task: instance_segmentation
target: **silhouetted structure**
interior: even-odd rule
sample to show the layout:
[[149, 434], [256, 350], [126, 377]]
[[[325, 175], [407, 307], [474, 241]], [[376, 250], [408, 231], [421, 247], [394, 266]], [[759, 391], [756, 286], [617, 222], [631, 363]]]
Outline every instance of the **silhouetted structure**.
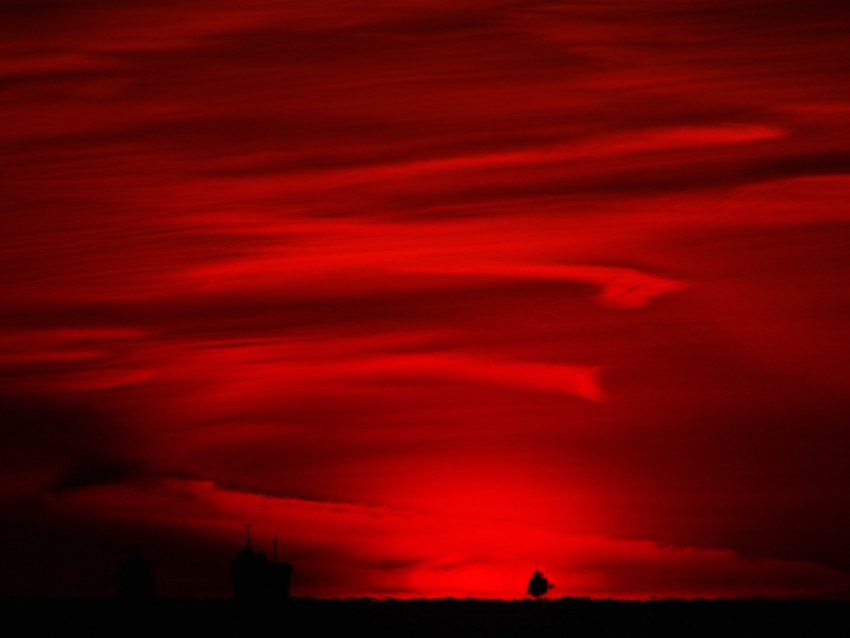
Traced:
[[273, 542], [274, 549], [273, 560], [268, 559], [264, 551], [257, 551], [252, 548], [250, 533], [250, 525], [246, 525], [246, 540], [245, 545], [241, 551], [231, 562], [231, 571], [234, 594], [235, 598], [242, 601], [287, 601], [290, 596], [290, 585], [293, 567], [290, 563], [278, 562], [277, 551], [277, 535], [275, 534]]
[[115, 583], [119, 595], [128, 599], [142, 599], [151, 597], [155, 589], [155, 579], [153, 571], [153, 563], [142, 558], [140, 551], [137, 549], [133, 557], [120, 563]]
[[537, 567], [528, 583], [527, 593], [537, 598], [546, 594], [551, 589], [554, 587]]

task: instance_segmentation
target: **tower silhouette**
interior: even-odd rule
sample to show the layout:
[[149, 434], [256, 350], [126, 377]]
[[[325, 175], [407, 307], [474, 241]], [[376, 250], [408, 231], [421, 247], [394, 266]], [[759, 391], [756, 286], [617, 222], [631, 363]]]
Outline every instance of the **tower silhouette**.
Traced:
[[251, 535], [251, 525], [247, 524], [246, 529], [246, 538], [244, 547], [231, 562], [231, 573], [234, 595], [235, 599], [243, 601], [285, 601], [290, 599], [290, 586], [293, 567], [290, 563], [278, 562], [277, 549], [278, 542], [276, 532], [273, 541], [274, 552], [272, 561], [267, 557], [264, 551], [255, 550], [252, 546]]

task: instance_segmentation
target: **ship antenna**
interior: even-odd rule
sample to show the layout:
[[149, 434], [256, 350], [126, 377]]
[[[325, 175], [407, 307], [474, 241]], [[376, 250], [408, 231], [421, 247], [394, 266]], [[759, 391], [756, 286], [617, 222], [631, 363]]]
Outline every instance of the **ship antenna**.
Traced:
[[275, 531], [273, 539], [273, 553], [274, 563], [277, 563], [277, 547], [278, 545], [277, 534]]
[[246, 532], [246, 547], [250, 547], [251, 545], [251, 541], [250, 532], [252, 525], [250, 524], [245, 524]]

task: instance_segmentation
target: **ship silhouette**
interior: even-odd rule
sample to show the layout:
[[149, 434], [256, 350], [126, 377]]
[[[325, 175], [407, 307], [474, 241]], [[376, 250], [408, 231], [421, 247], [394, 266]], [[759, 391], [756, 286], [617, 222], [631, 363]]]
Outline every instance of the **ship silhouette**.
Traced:
[[246, 525], [246, 541], [244, 547], [231, 562], [231, 573], [234, 598], [241, 601], [258, 601], [273, 602], [288, 601], [290, 597], [290, 585], [294, 566], [285, 562], [278, 562], [277, 549], [277, 533], [273, 539], [273, 558], [269, 559], [264, 551], [252, 548], [250, 532], [251, 525]]
[[554, 587], [537, 567], [528, 582], [527, 593], [530, 595], [538, 598], [546, 594], [551, 589]]

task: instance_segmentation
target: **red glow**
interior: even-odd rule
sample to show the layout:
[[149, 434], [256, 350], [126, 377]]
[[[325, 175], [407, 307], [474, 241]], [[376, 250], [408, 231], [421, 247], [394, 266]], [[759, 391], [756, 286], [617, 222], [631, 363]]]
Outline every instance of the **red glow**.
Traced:
[[[1, 508], [20, 525], [1, 538], [10, 593], [98, 592], [98, 585], [43, 574], [114, 562], [106, 553], [142, 544], [156, 557], [165, 594], [227, 594], [226, 562], [239, 545], [241, 524], [252, 521], [260, 537], [280, 532], [282, 553], [296, 565], [294, 595], [519, 597], [537, 559], [563, 596], [656, 596], [813, 595], [850, 590], [847, 412], [850, 393], [848, 175], [847, 8], [838, 2], [561, 2], [322, 0], [313, 3], [253, 0], [214, 3], [8, 3], [0, 77], [4, 103], [3, 209], [0, 215]], [[79, 545], [72, 554], [51, 547], [52, 533]]]

